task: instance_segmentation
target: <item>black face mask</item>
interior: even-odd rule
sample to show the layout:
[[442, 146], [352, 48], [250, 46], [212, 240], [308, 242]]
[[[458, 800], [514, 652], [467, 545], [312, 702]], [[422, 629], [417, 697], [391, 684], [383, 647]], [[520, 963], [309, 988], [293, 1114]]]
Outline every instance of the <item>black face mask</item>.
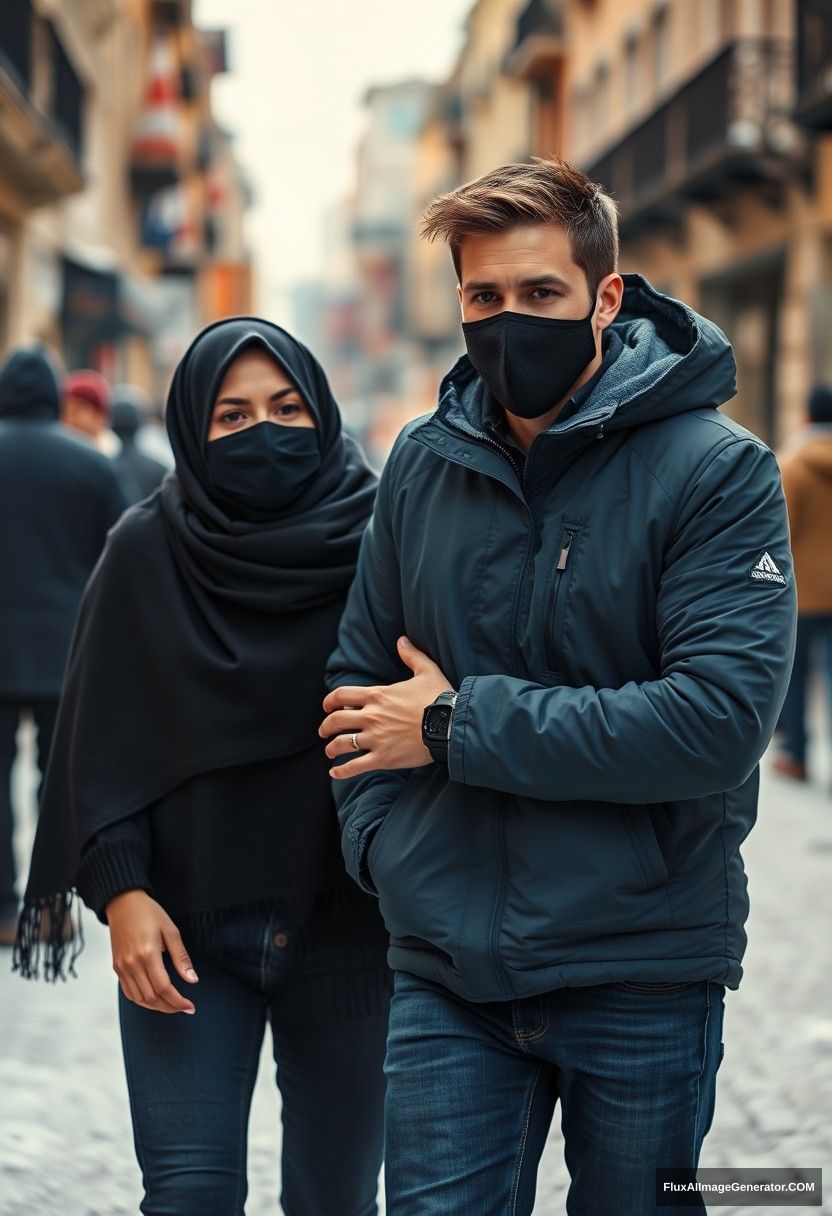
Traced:
[[317, 432], [314, 428], [288, 426], [266, 421], [208, 443], [207, 460], [211, 483], [220, 498], [231, 504], [237, 513], [245, 514], [245, 508], [264, 515], [278, 513], [291, 504], [309, 484], [322, 464]]
[[592, 322], [595, 306], [594, 302], [587, 317], [578, 320], [541, 317], [507, 311], [476, 321], [463, 323], [462, 327], [470, 361], [501, 405], [513, 414], [527, 418], [539, 417], [558, 404], [589, 364], [596, 352]]

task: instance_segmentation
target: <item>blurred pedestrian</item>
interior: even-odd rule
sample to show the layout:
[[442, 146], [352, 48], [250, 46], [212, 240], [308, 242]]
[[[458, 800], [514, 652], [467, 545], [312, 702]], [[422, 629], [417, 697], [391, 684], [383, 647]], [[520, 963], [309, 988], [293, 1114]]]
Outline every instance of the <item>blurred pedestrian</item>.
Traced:
[[827, 726], [832, 729], [832, 550], [832, 386], [816, 385], [808, 398], [807, 423], [782, 452], [780, 464], [788, 511], [798, 599], [798, 617], [796, 649], [790, 684], [778, 725], [781, 753], [774, 758], [773, 766], [781, 775], [800, 781], [807, 780], [807, 749], [809, 738], [806, 722], [807, 695], [814, 675], [818, 675], [825, 686], [827, 702]]
[[111, 391], [107, 380], [94, 370], [86, 369], [69, 373], [64, 379], [61, 419], [66, 426], [104, 454], [112, 457], [118, 451], [118, 445], [110, 429]]
[[[387, 937], [375, 901], [355, 887], [344, 869], [326, 760], [317, 735], [325, 660], [332, 647], [378, 481], [357, 444], [342, 433], [340, 414], [320, 365], [302, 344], [266, 321], [246, 318], [218, 322], [198, 335], [175, 371], [165, 414], [177, 469], [151, 497], [129, 510], [112, 534], [81, 608], [59, 717], [15, 958], [16, 968], [34, 977], [43, 954], [39, 925], [44, 907], [57, 919], [72, 902], [72, 885], [110, 931], [136, 1148], [146, 1190], [142, 1211], [218, 1216], [241, 1211], [246, 1191], [246, 1121], [267, 1018], [271, 1026], [283, 1107], [283, 1205], [286, 1212], [371, 1216], [383, 1149], [383, 1061], [391, 978], [386, 962]], [[42, 961], [51, 979], [73, 965], [79, 946], [51, 937]]]
[[125, 505], [110, 462], [69, 435], [59, 424], [60, 392], [57, 374], [45, 352], [38, 348], [21, 348], [11, 355], [0, 371], [0, 944], [12, 944], [18, 909], [10, 779], [16, 752], [16, 734], [22, 713], [32, 714], [38, 730], [38, 766], [45, 772], [72, 630], [83, 588], [102, 550], [108, 528], [117, 520]]
[[150, 402], [145, 417], [146, 425], [142, 428], [137, 437], [137, 445], [145, 453], [164, 465], [168, 469], [174, 468], [174, 460], [167, 434], [163, 407]]
[[434, 201], [424, 231], [451, 246], [467, 350], [442, 381], [436, 411], [405, 426], [382, 473], [376, 506], [326, 675], [325, 722], [346, 865], [364, 890], [376, 891], [390, 934], [395, 983], [386, 1060], [386, 1201], [388, 1214], [532, 1212], [538, 1164], [558, 1100], [571, 1179], [566, 1212], [644, 1216], [655, 1207], [656, 1167], [695, 1168], [715, 1110], [726, 989], [740, 986], [748, 904], [740, 847], [756, 818], [759, 767], [786, 690], [796, 616], [786, 513], [775, 456], [759, 439], [717, 409], [735, 393], [735, 359], [720, 328], [634, 273], [618, 274], [618, 212], [603, 188], [565, 161], [539, 160], [500, 167]]
[[127, 384], [115, 385], [112, 394], [111, 417], [111, 427], [121, 444], [121, 448], [114, 458], [115, 467], [128, 501], [133, 504], [147, 497], [159, 486], [167, 471], [166, 466], [141, 450], [136, 439], [145, 424], [146, 397], [138, 387]]

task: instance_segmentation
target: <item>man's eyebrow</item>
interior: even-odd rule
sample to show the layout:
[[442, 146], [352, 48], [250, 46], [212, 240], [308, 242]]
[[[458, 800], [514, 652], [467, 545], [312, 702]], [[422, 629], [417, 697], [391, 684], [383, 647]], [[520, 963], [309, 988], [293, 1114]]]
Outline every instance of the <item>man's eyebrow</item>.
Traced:
[[[555, 287], [565, 290], [569, 288], [569, 284], [558, 275], [550, 274], [537, 275], [519, 280], [514, 285], [521, 288], [548, 287]], [[486, 291], [494, 291], [498, 289], [498, 285], [492, 281], [469, 281], [463, 286], [463, 291], [467, 293]]]

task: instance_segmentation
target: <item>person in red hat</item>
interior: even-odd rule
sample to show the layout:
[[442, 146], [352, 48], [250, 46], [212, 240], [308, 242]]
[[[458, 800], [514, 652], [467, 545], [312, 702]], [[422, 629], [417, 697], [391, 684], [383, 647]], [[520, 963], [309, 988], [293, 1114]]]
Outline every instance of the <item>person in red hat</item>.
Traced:
[[106, 440], [109, 424], [111, 405], [111, 391], [108, 382], [96, 371], [89, 369], [73, 371], [65, 377], [63, 384], [63, 401], [61, 419], [64, 424], [100, 449], [110, 454]]

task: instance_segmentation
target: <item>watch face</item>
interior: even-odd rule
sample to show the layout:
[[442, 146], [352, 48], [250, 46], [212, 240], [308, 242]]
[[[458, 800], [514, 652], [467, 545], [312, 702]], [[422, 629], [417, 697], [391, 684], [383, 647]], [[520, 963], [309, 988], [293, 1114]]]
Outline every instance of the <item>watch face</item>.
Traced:
[[450, 708], [443, 706], [432, 708], [427, 719], [427, 731], [430, 735], [445, 739], [447, 736], [450, 717]]

